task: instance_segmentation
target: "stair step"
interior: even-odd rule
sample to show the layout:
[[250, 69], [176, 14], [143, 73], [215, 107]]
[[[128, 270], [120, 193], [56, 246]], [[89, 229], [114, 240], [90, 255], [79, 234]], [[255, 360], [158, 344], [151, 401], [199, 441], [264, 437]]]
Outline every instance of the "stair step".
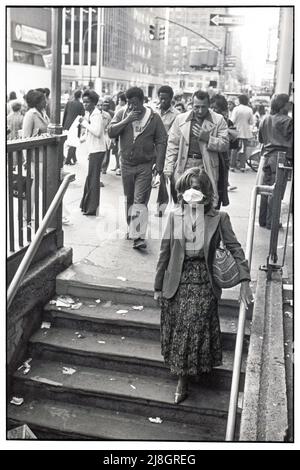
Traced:
[[[177, 380], [172, 376], [165, 378], [114, 371], [74, 365], [62, 362], [42, 361], [34, 358], [31, 362], [31, 371], [24, 376], [22, 369], [14, 374], [14, 382], [13, 395], [31, 398], [53, 399], [85, 405], [93, 406], [141, 415], [158, 416], [191, 424], [209, 424], [214, 425], [215, 420], [226, 419], [229, 402], [229, 392], [211, 389], [192, 383], [189, 387], [189, 397], [179, 406], [174, 404], [174, 396]], [[76, 372], [71, 375], [63, 374], [63, 367], [73, 368]]]
[[141, 416], [133, 414], [68, 403], [39, 399], [28, 399], [20, 406], [9, 404], [7, 409], [8, 427], [12, 427], [26, 423], [39, 439], [82, 440], [127, 440], [150, 441], [219, 441], [224, 439], [226, 422], [222, 421], [213, 427], [209, 425], [195, 425], [176, 422], [166, 419], [160, 425], [149, 421], [149, 416]]
[[[51, 304], [46, 304], [44, 319], [50, 321], [55, 327], [83, 329], [100, 333], [111, 334], [118, 334], [122, 336], [136, 336], [147, 339], [160, 340], [160, 308], [145, 307], [142, 311], [133, 310], [132, 305], [120, 304], [106, 306], [105, 301], [97, 304], [93, 299], [82, 298], [78, 300], [83, 304], [77, 311], [67, 307], [57, 307]], [[236, 317], [220, 314], [220, 321], [223, 346], [227, 349], [233, 349], [235, 346], [235, 342], [237, 326], [237, 321]], [[248, 319], [246, 322], [245, 341], [246, 348], [250, 335], [250, 323]], [[116, 312], [127, 310], [127, 313], [120, 314]]]
[[[160, 350], [160, 343], [153, 340], [98, 333], [82, 330], [75, 331], [67, 328], [55, 328], [39, 329], [31, 338], [29, 344], [29, 354], [32, 356], [57, 361], [64, 361], [78, 365], [88, 365], [93, 367], [137, 373], [149, 374], [155, 376], [169, 376], [169, 371], [165, 365]], [[233, 359], [233, 352], [225, 349], [223, 353], [223, 365], [213, 369], [212, 373], [201, 376], [201, 383], [225, 389], [230, 387]], [[240, 383], [243, 388], [244, 374], [242, 372]], [[84, 337], [78, 339], [77, 331]], [[243, 372], [245, 368], [245, 356], [244, 354], [243, 367]]]
[[[117, 278], [104, 278], [103, 275], [99, 275], [99, 269], [97, 266], [81, 264], [77, 265], [73, 265], [57, 276], [56, 281], [56, 290], [57, 294], [70, 295], [77, 297], [84, 297], [111, 301], [115, 304], [142, 305], [145, 307], [157, 307], [157, 303], [153, 298], [153, 283], [143, 281], [143, 279], [135, 280], [126, 279], [126, 282]], [[231, 315], [238, 316], [238, 300], [240, 286], [233, 287], [235, 288], [223, 290], [222, 298], [219, 303], [220, 307], [224, 312], [226, 311]], [[252, 305], [247, 312], [247, 318], [252, 319]]]

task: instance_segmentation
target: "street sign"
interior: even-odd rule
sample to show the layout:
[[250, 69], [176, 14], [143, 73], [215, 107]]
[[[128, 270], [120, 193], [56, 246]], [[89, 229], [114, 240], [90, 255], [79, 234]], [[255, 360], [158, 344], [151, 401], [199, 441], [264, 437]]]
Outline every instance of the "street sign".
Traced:
[[210, 14], [210, 26], [240, 26], [244, 24], [244, 16], [231, 15], [221, 14]]

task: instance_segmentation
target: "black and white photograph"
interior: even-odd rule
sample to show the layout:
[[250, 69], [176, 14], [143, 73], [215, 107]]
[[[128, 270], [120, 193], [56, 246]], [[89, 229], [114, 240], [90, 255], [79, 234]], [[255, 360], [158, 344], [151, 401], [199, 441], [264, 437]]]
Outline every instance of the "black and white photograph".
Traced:
[[[294, 107], [295, 6], [291, 3], [242, 3], [202, 2], [158, 4], [63, 3], [51, 5], [12, 3], [1, 6], [5, 40], [2, 47], [5, 69], [5, 137], [6, 168], [3, 163], [4, 233], [6, 284], [3, 331], [5, 397], [6, 411], [3, 420], [4, 449], [112, 449], [98, 463], [127, 466], [174, 464], [194, 465], [200, 463], [194, 451], [162, 454], [159, 449], [253, 448], [278, 448], [295, 450], [294, 299]], [[119, 449], [155, 449], [143, 460], [133, 451], [121, 453]]]

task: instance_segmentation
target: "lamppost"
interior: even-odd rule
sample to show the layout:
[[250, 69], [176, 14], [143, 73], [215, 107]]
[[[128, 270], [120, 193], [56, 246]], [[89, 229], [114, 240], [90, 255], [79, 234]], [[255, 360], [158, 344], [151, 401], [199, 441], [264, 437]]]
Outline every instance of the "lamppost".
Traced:
[[[97, 23], [92, 23], [90, 27], [89, 29], [89, 27], [85, 30], [82, 43], [82, 83], [84, 79], [84, 60], [85, 44], [87, 33], [90, 32], [88, 31], [99, 24]], [[91, 67], [92, 57], [90, 57], [90, 65], [89, 80], [91, 83]], [[92, 42], [92, 37], [91, 39], [91, 44]], [[92, 49], [91, 52], [92, 54]], [[101, 46], [102, 48], [102, 45]]]
[[[101, 10], [101, 18], [99, 34], [100, 35], [99, 48], [100, 48], [99, 53], [99, 60], [98, 75], [99, 79], [101, 77], [101, 73], [103, 53], [103, 29], [104, 25], [103, 20], [103, 14]], [[82, 83], [84, 79], [84, 59], [85, 43], [87, 34], [89, 30], [96, 26], [98, 26], [98, 22], [91, 24], [90, 28], [88, 27], [85, 31], [83, 36], [82, 47]], [[92, 75], [92, 56], [91, 57], [89, 68], [89, 83], [91, 83]], [[92, 42], [92, 37], [91, 39], [91, 44]], [[92, 54], [92, 50], [91, 49], [91, 54]]]

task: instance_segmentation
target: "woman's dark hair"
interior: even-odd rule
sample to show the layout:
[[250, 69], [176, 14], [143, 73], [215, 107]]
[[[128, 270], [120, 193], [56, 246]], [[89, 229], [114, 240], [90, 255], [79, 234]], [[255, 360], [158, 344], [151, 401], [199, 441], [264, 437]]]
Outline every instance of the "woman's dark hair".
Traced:
[[76, 99], [80, 99], [81, 95], [82, 95], [82, 91], [79, 89], [80, 90], [76, 90], [74, 93], [74, 98]]
[[174, 94], [173, 90], [170, 86], [166, 85], [159, 87], [157, 94], [158, 94], [158, 97], [160, 93], [164, 93], [169, 95], [170, 99], [172, 99]]
[[99, 99], [99, 95], [93, 90], [88, 89], [83, 93], [82, 98], [86, 97], [95, 105], [97, 105]]
[[219, 94], [215, 94], [211, 101], [211, 106], [213, 105], [219, 110], [225, 112], [228, 110], [228, 104], [226, 99], [223, 95]]
[[261, 104], [258, 106], [258, 110], [257, 110], [258, 112], [261, 116], [266, 114], [265, 107], [265, 106]]
[[185, 111], [185, 107], [183, 103], [176, 103], [175, 106], [175, 108], [182, 108], [183, 111]]
[[45, 88], [36, 88], [36, 91], [42, 92], [45, 96]]
[[195, 97], [200, 100], [204, 100], [207, 99], [209, 104], [210, 104], [210, 98], [208, 93], [204, 91], [201, 90], [197, 90], [192, 96], [192, 100]]
[[285, 106], [289, 101], [289, 96], [286, 94], [277, 94], [276, 96], [275, 94], [271, 101], [271, 109], [270, 113], [272, 114], [276, 114], [280, 112]]
[[12, 103], [11, 107], [14, 112], [16, 112], [20, 110], [21, 110], [22, 106], [20, 102], [19, 101], [15, 101], [17, 102]]
[[243, 105], [246, 105], [247, 106], [249, 102], [248, 96], [246, 95], [240, 95], [238, 99], [239, 99], [239, 103]]
[[13, 100], [17, 99], [16, 92], [13, 91], [9, 93], [9, 100]]
[[45, 103], [45, 96], [43, 92], [36, 90], [29, 90], [26, 95], [25, 98], [29, 108], [32, 108], [37, 107], [43, 100]]
[[214, 192], [212, 184], [210, 179], [206, 172], [202, 170], [198, 167], [194, 167], [185, 171], [182, 176], [178, 179], [175, 187], [178, 193], [178, 201], [183, 201], [182, 194], [191, 187], [192, 178], [197, 178], [199, 181], [199, 187], [205, 198], [204, 204], [205, 206], [205, 212], [209, 210], [212, 206], [213, 202]]
[[142, 89], [138, 87], [130, 87], [126, 92], [126, 96], [127, 100], [128, 100], [135, 97], [139, 99], [142, 102], [144, 102], [144, 93]]
[[125, 92], [124, 94], [123, 92], [118, 95], [118, 100], [120, 100], [125, 102], [127, 101], [126, 98]]

